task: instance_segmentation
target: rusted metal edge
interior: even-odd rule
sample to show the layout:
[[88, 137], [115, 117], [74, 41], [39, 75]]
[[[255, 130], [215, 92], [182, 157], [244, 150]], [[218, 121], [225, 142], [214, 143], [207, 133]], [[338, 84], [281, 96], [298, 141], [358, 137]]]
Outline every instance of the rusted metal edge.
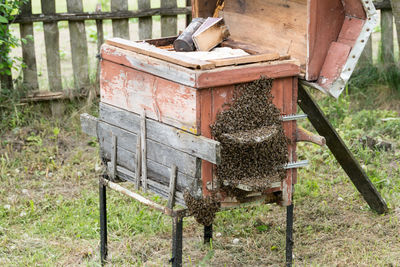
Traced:
[[131, 191], [126, 188], [123, 187], [118, 184], [111, 181], [103, 178], [104, 177], [100, 177], [99, 182], [105, 186], [106, 186], [113, 190], [123, 194], [153, 209], [161, 212], [168, 216], [181, 218], [186, 217], [188, 216], [187, 209], [173, 210], [167, 207], [165, 207], [148, 199], [137, 193]]

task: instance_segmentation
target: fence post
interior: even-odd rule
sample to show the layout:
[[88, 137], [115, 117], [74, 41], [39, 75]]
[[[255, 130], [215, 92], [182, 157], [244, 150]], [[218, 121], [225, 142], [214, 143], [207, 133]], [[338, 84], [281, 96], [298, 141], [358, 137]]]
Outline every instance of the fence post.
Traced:
[[[178, 16], [175, 15], [171, 16], [161, 16], [161, 36], [164, 37], [175, 36], [177, 33], [177, 17]], [[162, 0], [161, 3], [161, 8], [166, 8], [164, 9], [172, 8], [176, 8], [177, 6], [177, 0]]]
[[[44, 33], [46, 54], [47, 66], [49, 87], [51, 91], [58, 91], [62, 90], [61, 67], [60, 63], [59, 44], [59, 31], [58, 26], [56, 22], [44, 22], [43, 25], [44, 29]], [[47, 15], [56, 13], [55, 0], [41, 0], [42, 13]]]
[[[27, 89], [30, 90], [34, 89], [38, 89], [37, 68], [36, 63], [35, 48], [33, 36], [34, 34], [33, 27], [33, 23], [27, 23], [23, 24], [20, 24], [20, 32], [21, 38], [25, 38], [27, 42], [22, 42], [22, 49], [23, 61], [27, 67], [23, 69], [23, 89]], [[32, 10], [31, 1], [29, 1], [21, 7], [21, 15], [28, 16], [32, 15]], [[32, 39], [28, 38], [28, 36], [32, 36]]]
[[[191, 23], [192, 19], [192, 14], [188, 14], [186, 17], [186, 26], [187, 26]], [[192, 5], [192, 0], [186, 0], [186, 6], [188, 7]]]
[[[88, 69], [88, 53], [87, 40], [85, 26], [85, 21], [69, 21], [70, 40], [71, 46], [72, 61], [74, 77], [75, 88], [80, 90], [84, 88], [90, 84]], [[72, 13], [83, 12], [82, 0], [67, 0], [67, 8], [68, 12]]]
[[393, 15], [391, 10], [387, 9], [382, 9], [381, 12], [381, 30], [382, 58], [383, 64], [387, 65], [391, 65], [394, 61], [394, 48], [393, 27]]
[[[130, 40], [129, 33], [129, 20], [127, 19], [113, 19], [112, 22], [113, 31], [113, 35], [114, 37], [118, 37]], [[126, 0], [111, 0], [111, 10], [114, 11], [127, 11], [128, 9], [128, 1]]]
[[[13, 83], [12, 79], [11, 68], [7, 67], [2, 68], [7, 72], [10, 74], [4, 73], [6, 74], [0, 74], [0, 81], [1, 89], [6, 91], [11, 90], [13, 90]], [[0, 49], [3, 50], [5, 46], [1, 45], [0, 44]], [[0, 58], [0, 62], [1, 64], [1, 60]]]
[[[147, 39], [151, 39], [152, 37], [152, 17], [141, 17], [143, 18], [139, 18], [139, 39], [142, 40]], [[151, 3], [150, 0], [138, 0], [138, 6], [139, 10], [152, 8], [151, 7]]]
[[400, 0], [391, 0], [392, 12], [393, 15], [395, 20], [397, 35], [397, 41], [400, 46]]

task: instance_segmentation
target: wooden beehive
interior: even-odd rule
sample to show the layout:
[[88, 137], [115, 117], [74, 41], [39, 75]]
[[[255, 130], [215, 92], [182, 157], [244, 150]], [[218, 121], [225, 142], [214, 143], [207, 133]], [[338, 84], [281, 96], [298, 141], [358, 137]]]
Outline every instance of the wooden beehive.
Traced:
[[[314, 86], [337, 97], [355, 66], [365, 39], [361, 40], [360, 34], [370, 31], [369, 12], [365, 12], [370, 4], [354, 0], [331, 0], [327, 1], [305, 0], [257, 0], [251, 1], [225, 0], [225, 7], [220, 13], [231, 31], [231, 39], [222, 45], [242, 49], [253, 55], [247, 58], [212, 61], [194, 59], [161, 48], [170, 47], [175, 38], [165, 38], [143, 42], [132, 42], [120, 39], [111, 39], [101, 49], [101, 94], [100, 115], [97, 132], [100, 142], [102, 156], [115, 175], [124, 180], [136, 180], [136, 145], [140, 131], [140, 114], [145, 112], [146, 117], [147, 173], [149, 190], [168, 198], [168, 187], [171, 167], [176, 164], [178, 171], [176, 199], [184, 205], [183, 192], [187, 190], [196, 197], [208, 196], [215, 187], [215, 164], [219, 163], [219, 143], [212, 140], [210, 125], [215, 122], [216, 116], [232, 99], [236, 85], [256, 80], [263, 76], [274, 79], [272, 89], [273, 101], [283, 115], [292, 115], [297, 113], [297, 88], [299, 75], [312, 82]], [[272, 199], [283, 205], [290, 205], [292, 198], [292, 186], [296, 183], [297, 169], [287, 169], [286, 178], [263, 192], [255, 192], [248, 188], [248, 197], [239, 201], [244, 202], [260, 199]], [[296, 145], [299, 133], [295, 120], [283, 122], [284, 133], [290, 141], [288, 147], [289, 162], [296, 163]], [[215, 8], [215, 1], [193, 1], [193, 16], [211, 16]], [[226, 197], [222, 191], [219, 195], [223, 206], [233, 206], [240, 204], [238, 199]]]

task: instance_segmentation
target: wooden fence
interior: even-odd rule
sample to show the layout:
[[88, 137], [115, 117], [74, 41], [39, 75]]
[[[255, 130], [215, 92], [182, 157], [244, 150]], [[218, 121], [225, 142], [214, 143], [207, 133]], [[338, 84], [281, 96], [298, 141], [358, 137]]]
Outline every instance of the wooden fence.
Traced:
[[[90, 85], [88, 59], [88, 48], [85, 21], [91, 20], [96, 22], [97, 36], [97, 50], [104, 40], [103, 20], [112, 20], [112, 26], [113, 36], [129, 39], [129, 18], [138, 18], [139, 39], [147, 39], [152, 38], [153, 30], [153, 16], [161, 16], [161, 36], [171, 36], [177, 34], [177, 15], [182, 14], [186, 15], [189, 22], [191, 13], [190, 0], [184, 0], [187, 7], [178, 7], [177, 0], [161, 0], [161, 8], [151, 8], [151, 0], [138, 0], [138, 10], [128, 10], [128, 0], [110, 0], [111, 12], [101, 12], [101, 4], [98, 4], [95, 12], [83, 12], [82, 0], [67, 0], [67, 13], [56, 13], [56, 0], [41, 0], [42, 14], [32, 14], [31, 0], [23, 7], [13, 23], [19, 24], [21, 39], [34, 33], [34, 23], [38, 22], [43, 23], [45, 47], [48, 75], [49, 91], [37, 93], [39, 87], [38, 82], [37, 60], [34, 40], [29, 39], [26, 43], [22, 43], [22, 54], [23, 60], [27, 67], [23, 69], [23, 78], [22, 87], [35, 93], [31, 95], [30, 100], [36, 100], [59, 99], [71, 97], [71, 93], [83, 94]], [[395, 62], [394, 51], [393, 17], [390, 0], [374, 0], [376, 8], [381, 9], [381, 43], [382, 59], [386, 64]], [[59, 34], [59, 21], [68, 21], [71, 49], [73, 77], [74, 81], [73, 90], [63, 90], [61, 68]], [[361, 60], [361, 64], [372, 63], [372, 43], [370, 40]], [[3, 75], [0, 79], [1, 88], [13, 88], [12, 77]]]
[[[19, 24], [21, 39], [34, 34], [34, 23], [39, 22], [43, 23], [44, 41], [46, 54], [48, 78], [50, 92], [43, 92], [31, 94], [30, 100], [41, 100], [66, 98], [71, 96], [71, 90], [63, 90], [62, 83], [60, 49], [59, 21], [68, 21], [72, 62], [74, 84], [73, 94], [80, 93], [90, 86], [88, 59], [88, 45], [85, 24], [86, 20], [96, 21], [97, 37], [97, 50], [104, 41], [103, 20], [112, 20], [112, 26], [113, 36], [129, 39], [129, 19], [138, 17], [139, 39], [147, 39], [152, 38], [153, 29], [152, 24], [152, 16], [161, 16], [161, 36], [172, 36], [177, 35], [177, 15], [187, 15], [187, 21], [190, 21], [191, 9], [191, 0], [186, 0], [186, 7], [178, 7], [178, 0], [161, 0], [160, 8], [151, 8], [151, 0], [138, 0], [138, 10], [128, 10], [128, 0], [108, 0], [111, 7], [111, 12], [102, 12], [100, 2], [97, 6], [95, 12], [83, 12], [83, 0], [67, 0], [67, 13], [56, 13], [56, 0], [41, 0], [42, 14], [32, 14], [32, 0], [22, 7], [20, 13], [13, 22]], [[26, 43], [22, 42], [22, 57], [26, 66], [23, 70], [23, 88], [35, 92], [39, 87], [38, 82], [37, 59], [34, 40], [28, 38]], [[1, 86], [8, 89], [13, 88], [12, 77], [4, 75], [0, 77]]]

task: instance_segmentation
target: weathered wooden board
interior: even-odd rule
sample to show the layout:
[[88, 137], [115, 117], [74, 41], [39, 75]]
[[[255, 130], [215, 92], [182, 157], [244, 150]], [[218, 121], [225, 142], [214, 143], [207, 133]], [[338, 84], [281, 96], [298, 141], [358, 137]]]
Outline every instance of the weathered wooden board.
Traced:
[[[148, 180], [148, 189], [152, 192], [157, 194], [166, 199], [168, 199], [168, 187], [165, 185], [152, 180]], [[127, 169], [120, 166], [117, 166], [116, 172], [118, 177], [124, 180], [136, 183], [136, 175], [134, 172], [130, 171]], [[185, 207], [186, 207], [185, 202], [183, 197], [183, 193], [179, 191], [175, 193], [175, 199], [177, 203]]]
[[171, 63], [158, 59], [138, 53], [105, 44], [102, 47], [101, 57], [106, 60], [142, 71], [170, 80], [192, 87], [195, 86], [196, 78], [196, 71]]
[[365, 21], [360, 19], [348, 17], [346, 17], [343, 25], [338, 38], [338, 42], [346, 44], [352, 47], [353, 47], [356, 42], [356, 41], [359, 36]]
[[[147, 159], [149, 159], [166, 166], [170, 166], [174, 164], [178, 167], [179, 171], [188, 175], [198, 178], [200, 177], [200, 161], [195, 157], [166, 145], [148, 139], [146, 140], [147, 148]], [[100, 143], [106, 142], [110, 142], [112, 135], [117, 136], [118, 140], [118, 146], [119, 146], [133, 153], [136, 153], [137, 138], [137, 134], [130, 132], [118, 127], [110, 125], [110, 124], [100, 121], [97, 127], [97, 133]]]
[[[88, 53], [87, 40], [85, 26], [85, 21], [73, 21], [69, 22], [70, 40], [71, 46], [72, 60], [74, 79], [75, 88], [78, 89], [84, 88], [90, 84], [89, 74], [88, 67]], [[82, 0], [67, 0], [67, 6], [68, 12], [82, 12], [83, 10]]]
[[[34, 39], [27, 38], [28, 36], [32, 36], [32, 38], [34, 34], [33, 29], [33, 23], [29, 23], [25, 24], [20, 24], [20, 30], [21, 38], [26, 38], [26, 42], [21, 42], [23, 61], [26, 66], [23, 70], [23, 85], [26, 89], [31, 90], [38, 89], [37, 70], [36, 62], [35, 49]], [[21, 15], [28, 16], [32, 15], [32, 10], [31, 1], [27, 1], [21, 8]]]
[[[175, 36], [177, 33], [177, 17], [176, 15], [164, 16], [161, 16], [161, 36], [166, 37], [171, 36]], [[161, 8], [168, 8], [168, 9], [177, 7], [177, 0], [162, 0], [161, 3]]]
[[[59, 50], [59, 32], [57, 22], [43, 22], [44, 33], [45, 43], [47, 66], [48, 74], [49, 87], [51, 91], [58, 91], [62, 90], [61, 69]], [[42, 10], [43, 14], [56, 14], [55, 4], [55, 0], [41, 0]]]
[[[152, 16], [148, 17], [139, 18], [139, 39], [142, 40], [148, 39], [152, 38]], [[151, 1], [149, 0], [138, 0], [138, 8], [141, 10], [146, 9], [150, 9], [151, 7]]]
[[[112, 22], [113, 32], [113, 36], [122, 38], [130, 40], [129, 39], [129, 19], [113, 19]], [[111, 0], [111, 11], [116, 12], [120, 12], [127, 11], [128, 9], [128, 1], [126, 0]]]
[[143, 43], [130, 41], [119, 38], [113, 38], [106, 41], [107, 44], [145, 55], [164, 60], [168, 62], [180, 65], [186, 67], [194, 69], [211, 69], [216, 68], [214, 64], [206, 61], [190, 58], [180, 54], [168, 51], [152, 46], [147, 43]]
[[[203, 136], [197, 136], [168, 125], [150, 119], [146, 119], [147, 137], [149, 139], [164, 144], [199, 158], [206, 160], [215, 164], [218, 164], [220, 160], [220, 146], [219, 142], [206, 138]], [[100, 120], [116, 126], [118, 126], [128, 131], [136, 133], [140, 131], [140, 120], [139, 115], [119, 108], [114, 107], [104, 103], [100, 103]]]
[[[167, 186], [169, 185], [170, 173], [170, 167], [168, 167], [148, 159], [147, 162], [147, 167], [148, 171], [147, 175], [149, 180], [156, 181]], [[201, 184], [200, 179], [195, 178], [178, 171], [177, 174], [177, 187], [178, 191], [184, 192], [185, 189], [197, 196], [201, 194]], [[116, 162], [118, 166], [121, 166], [133, 172], [135, 171], [136, 167], [135, 161], [136, 157], [135, 153], [129, 151], [117, 145], [117, 154], [116, 156], [117, 160]], [[106, 160], [110, 161], [112, 152], [112, 146], [111, 142], [101, 142], [101, 157]], [[134, 177], [136, 178], [136, 174]]]
[[394, 23], [393, 22], [393, 14], [391, 10], [381, 10], [381, 25], [382, 47], [382, 57], [383, 63], [388, 65], [393, 64], [394, 64], [395, 60], [394, 59], [394, 40], [393, 27]]
[[109, 45], [102, 45], [102, 58], [106, 60], [155, 75], [193, 88], [207, 88], [247, 82], [257, 79], [262, 76], [273, 78], [282, 77], [296, 76], [301, 72], [298, 60], [284, 60], [245, 65], [222, 67], [211, 70], [206, 70], [202, 71], [189, 69], [178, 65], [126, 50]]
[[205, 0], [207, 1], [201, 0], [196, 0], [192, 1], [192, 9], [193, 17], [212, 17], [216, 8], [217, 0]]
[[245, 42], [281, 54], [289, 54], [293, 57], [300, 60], [302, 65], [306, 65], [307, 38], [307, 0], [254, 0], [250, 1], [234, 0], [226, 0], [224, 10], [220, 14], [224, 19], [229, 28], [233, 40], [241, 42]]
[[248, 82], [256, 80], [263, 76], [270, 78], [275, 78], [297, 76], [300, 72], [300, 67], [297, 60], [286, 60], [282, 61], [276, 61], [238, 66], [231, 66], [219, 68], [213, 70], [203, 71], [198, 74], [196, 85], [196, 88], [208, 88]]
[[280, 58], [280, 55], [276, 53], [269, 53], [267, 54], [261, 54], [231, 58], [222, 59], [214, 60], [209, 60], [212, 62], [216, 65], [216, 67], [226, 66], [235, 65], [245, 64], [263, 62], [276, 60]]
[[101, 64], [101, 76], [100, 93], [102, 102], [128, 110], [140, 114], [144, 109], [146, 112], [146, 117], [151, 118], [193, 133], [197, 134], [197, 115], [196, 106], [197, 91], [193, 88], [178, 84], [144, 72], [139, 71], [107, 61], [103, 60]]

